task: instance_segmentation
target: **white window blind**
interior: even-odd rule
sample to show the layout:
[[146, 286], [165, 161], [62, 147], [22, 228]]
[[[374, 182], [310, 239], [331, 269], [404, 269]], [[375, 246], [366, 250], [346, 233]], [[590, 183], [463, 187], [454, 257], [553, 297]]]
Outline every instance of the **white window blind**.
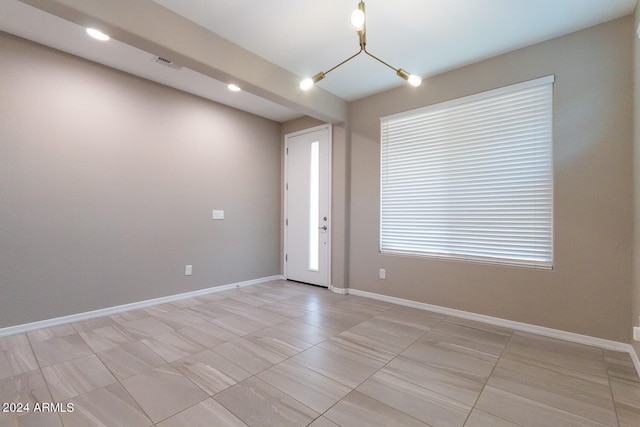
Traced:
[[553, 75], [543, 78], [407, 112], [381, 118], [381, 252], [386, 253], [442, 257], [455, 259], [546, 268], [552, 268], [552, 218], [553, 177], [552, 168], [552, 123]]

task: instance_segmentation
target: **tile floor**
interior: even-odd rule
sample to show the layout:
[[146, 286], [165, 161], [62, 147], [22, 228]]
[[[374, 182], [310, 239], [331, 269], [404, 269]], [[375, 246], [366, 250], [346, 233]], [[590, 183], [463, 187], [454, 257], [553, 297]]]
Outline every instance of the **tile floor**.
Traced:
[[[640, 381], [627, 354], [571, 343], [354, 296], [337, 295], [320, 288], [283, 281], [276, 281], [71, 324], [0, 338], [0, 427], [17, 426], [280, 426], [564, 426], [640, 426]], [[29, 412], [18, 413], [12, 404], [29, 404]]]

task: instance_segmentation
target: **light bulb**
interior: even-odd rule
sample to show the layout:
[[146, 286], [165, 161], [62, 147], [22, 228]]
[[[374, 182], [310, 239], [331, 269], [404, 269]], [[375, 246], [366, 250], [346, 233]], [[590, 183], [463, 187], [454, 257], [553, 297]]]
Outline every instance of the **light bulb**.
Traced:
[[315, 84], [319, 81], [325, 78], [325, 73], [323, 72], [319, 72], [311, 78], [308, 78], [304, 80], [300, 83], [300, 87], [303, 91], [307, 91], [308, 90]]
[[110, 39], [111, 38], [107, 35], [96, 29], [92, 28], [87, 28], [86, 31], [90, 36], [98, 40], [102, 41], [106, 41]]
[[230, 91], [237, 92], [241, 91], [241, 88], [238, 86], [234, 84], [228, 84], [228, 88]]
[[420, 86], [422, 81], [421, 77], [411, 74], [408, 79], [408, 83], [413, 86], [416, 87]]
[[308, 91], [312, 86], [313, 88], [314, 83], [312, 78], [305, 78], [300, 84], [300, 88], [304, 91]]
[[422, 80], [419, 76], [411, 74], [411, 75], [406, 71], [401, 68], [397, 70], [397, 75], [405, 80], [411, 85], [415, 87], [417, 87], [421, 85]]
[[359, 31], [363, 29], [365, 22], [365, 15], [364, 11], [360, 9], [355, 9], [357, 10], [354, 10], [351, 16], [351, 22], [357, 31]]

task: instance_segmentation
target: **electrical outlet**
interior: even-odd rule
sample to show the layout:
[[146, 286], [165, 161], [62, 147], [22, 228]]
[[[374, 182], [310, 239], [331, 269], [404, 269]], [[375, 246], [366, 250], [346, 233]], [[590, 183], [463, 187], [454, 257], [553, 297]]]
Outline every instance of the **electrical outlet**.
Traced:
[[640, 327], [634, 327], [633, 330], [633, 339], [636, 341], [640, 341]]
[[379, 272], [379, 278], [382, 279], [386, 279], [386, 270], [384, 269], [380, 269]]
[[192, 275], [192, 265], [186, 265], [185, 268], [185, 276], [189, 276]]

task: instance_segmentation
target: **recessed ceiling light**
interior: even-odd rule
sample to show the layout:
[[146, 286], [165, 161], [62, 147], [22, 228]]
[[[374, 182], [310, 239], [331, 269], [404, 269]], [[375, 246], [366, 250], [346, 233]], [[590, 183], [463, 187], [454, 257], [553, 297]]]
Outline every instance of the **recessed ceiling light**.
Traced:
[[106, 41], [110, 39], [111, 38], [107, 35], [96, 29], [92, 28], [87, 28], [86, 31], [90, 36], [98, 40], [102, 41]]
[[234, 92], [238, 92], [241, 91], [241, 88], [238, 86], [234, 84], [229, 84], [228, 87], [229, 90]]

